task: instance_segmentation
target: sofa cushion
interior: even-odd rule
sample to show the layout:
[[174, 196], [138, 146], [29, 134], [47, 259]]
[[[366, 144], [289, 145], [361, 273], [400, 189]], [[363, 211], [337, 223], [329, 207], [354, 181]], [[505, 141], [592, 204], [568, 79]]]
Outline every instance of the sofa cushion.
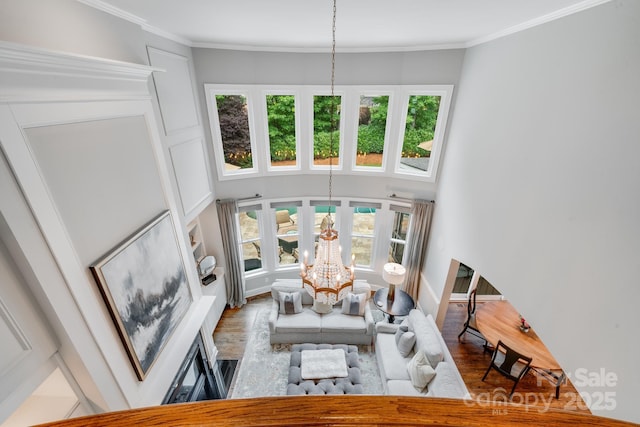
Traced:
[[410, 380], [389, 380], [387, 383], [387, 392], [389, 395], [410, 396], [423, 397], [426, 395], [415, 389]]
[[317, 313], [307, 307], [303, 307], [302, 312], [296, 314], [284, 315], [280, 315], [276, 321], [276, 329], [278, 333], [302, 333], [300, 332], [309, 333], [317, 333], [321, 331], [321, 316]]
[[367, 304], [367, 298], [365, 294], [356, 294], [349, 292], [342, 303], [342, 313], [347, 315], [362, 316], [364, 315], [365, 307], [366, 302]]
[[365, 334], [367, 327], [365, 320], [363, 316], [354, 316], [341, 314], [341, 311], [335, 309], [328, 314], [322, 314], [321, 319], [321, 331], [324, 333], [358, 333]]
[[433, 380], [428, 385], [428, 389], [427, 396], [438, 397], [460, 398], [466, 395], [468, 393], [460, 383], [459, 375], [455, 366], [447, 362], [440, 362], [435, 369], [436, 374]]
[[435, 330], [433, 326], [428, 321], [424, 314], [417, 309], [413, 309], [410, 313], [408, 319], [409, 330], [414, 332], [416, 337], [416, 351], [421, 349], [429, 361], [430, 365], [435, 368], [444, 358], [444, 354], [439, 337], [439, 331]]
[[435, 370], [430, 365], [426, 357], [422, 351], [418, 350], [407, 365], [407, 370], [409, 374], [412, 385], [419, 391], [422, 391], [433, 378], [436, 374]]
[[385, 374], [386, 380], [410, 380], [410, 378], [406, 367], [408, 362], [411, 360], [411, 357], [402, 357], [399, 352], [395, 341], [394, 334], [389, 334], [383, 333], [376, 336], [376, 345], [375, 349], [378, 360], [382, 365], [381, 371]]
[[301, 294], [298, 292], [279, 292], [279, 314], [296, 314], [302, 312], [302, 303]]

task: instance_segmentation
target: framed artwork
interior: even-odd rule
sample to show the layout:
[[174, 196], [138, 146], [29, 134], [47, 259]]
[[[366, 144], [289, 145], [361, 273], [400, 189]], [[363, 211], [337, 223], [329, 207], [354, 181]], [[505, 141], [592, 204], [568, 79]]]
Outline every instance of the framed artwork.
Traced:
[[101, 292], [139, 380], [143, 380], [179, 323], [187, 311], [192, 301], [186, 274], [170, 212], [166, 211], [146, 225], [109, 253], [90, 267], [92, 273]]

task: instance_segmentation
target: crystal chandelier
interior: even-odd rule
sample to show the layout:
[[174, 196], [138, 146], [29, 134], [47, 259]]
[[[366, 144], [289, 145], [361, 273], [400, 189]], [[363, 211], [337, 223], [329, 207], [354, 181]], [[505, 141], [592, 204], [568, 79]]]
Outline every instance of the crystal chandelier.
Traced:
[[333, 222], [331, 218], [332, 194], [333, 150], [335, 123], [335, 98], [334, 94], [335, 72], [335, 49], [336, 11], [336, 0], [333, 0], [332, 38], [331, 61], [331, 117], [329, 167], [329, 212], [327, 216], [327, 226], [320, 231], [314, 265], [308, 265], [308, 253], [305, 251], [300, 275], [305, 289], [314, 299], [314, 309], [319, 312], [330, 311], [332, 306], [346, 296], [353, 289], [354, 271], [354, 257], [352, 256], [351, 264], [348, 268], [343, 265], [337, 230], [333, 230]]

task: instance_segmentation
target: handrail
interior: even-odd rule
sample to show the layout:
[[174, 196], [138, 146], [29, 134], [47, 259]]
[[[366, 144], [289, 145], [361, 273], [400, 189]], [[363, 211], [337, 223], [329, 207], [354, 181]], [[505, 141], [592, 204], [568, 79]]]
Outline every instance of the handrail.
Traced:
[[391, 396], [335, 395], [331, 396], [286, 396], [248, 399], [230, 399], [168, 405], [114, 412], [50, 423], [42, 426], [69, 427], [114, 426], [119, 427], [138, 425], [143, 426], [306, 426], [330, 425], [355, 426], [377, 425], [390, 426], [420, 426], [439, 425], [468, 426], [555, 426], [632, 426], [636, 424], [578, 412], [553, 409], [546, 410], [539, 406], [526, 406], [507, 403], [438, 398]]

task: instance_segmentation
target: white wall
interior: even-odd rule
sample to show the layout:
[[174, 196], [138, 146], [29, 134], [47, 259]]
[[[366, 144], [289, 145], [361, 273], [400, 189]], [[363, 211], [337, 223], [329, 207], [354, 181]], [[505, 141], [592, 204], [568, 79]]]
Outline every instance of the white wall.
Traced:
[[145, 46], [141, 42], [144, 33], [139, 26], [99, 11], [75, 0], [1, 0], [0, 5], [0, 40], [29, 45], [39, 46], [48, 49], [135, 63], [143, 63], [146, 56]]
[[[179, 211], [156, 121], [161, 117], [152, 110], [150, 69], [142, 66], [147, 60], [146, 35], [138, 26], [110, 16], [73, 0], [3, 1], [0, 17], [0, 40], [31, 45], [33, 49], [0, 42], [0, 123], [0, 148], [5, 152], [24, 197], [13, 195], [8, 204], [18, 206], [27, 212], [21, 220], [6, 220], [18, 246], [24, 253], [24, 270], [33, 269], [34, 294], [60, 341], [60, 354], [96, 410], [114, 410], [160, 403], [213, 301], [201, 295], [201, 288], [186, 240], [180, 242], [180, 252], [185, 263], [194, 302], [143, 383], [137, 379], [87, 266], [162, 210], [171, 210], [177, 232], [186, 224]], [[88, 56], [108, 58], [102, 61]]]
[[618, 375], [617, 387], [577, 387], [594, 399], [597, 392], [615, 392], [615, 411], [591, 406], [595, 414], [640, 421], [637, 401], [640, 372], [637, 368], [637, 354], [640, 347], [636, 332], [637, 304], [640, 294], [635, 272], [640, 256], [639, 226], [640, 154], [640, 78], [640, 2], [623, 0], [609, 3], [469, 50], [466, 55], [443, 165], [425, 275], [437, 294], [442, 292], [451, 258], [456, 258], [478, 271], [506, 296], [531, 323], [568, 374], [582, 367], [593, 373], [603, 368]]

